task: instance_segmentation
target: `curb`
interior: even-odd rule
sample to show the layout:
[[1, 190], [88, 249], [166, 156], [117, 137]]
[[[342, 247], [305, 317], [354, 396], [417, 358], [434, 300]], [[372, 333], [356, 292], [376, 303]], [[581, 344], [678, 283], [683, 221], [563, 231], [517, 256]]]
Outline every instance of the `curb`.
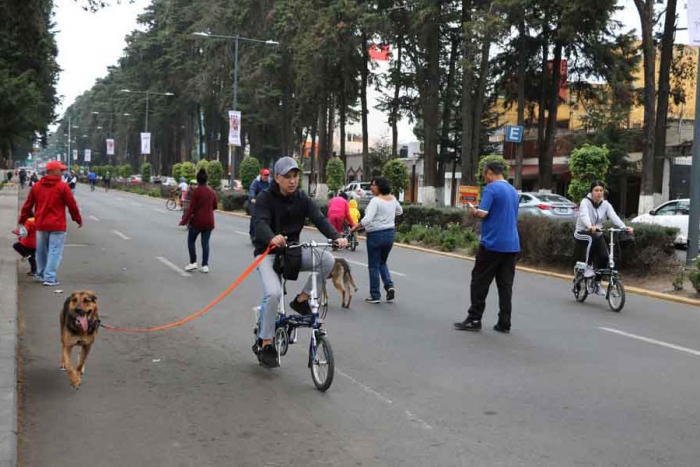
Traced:
[[18, 388], [17, 369], [18, 347], [18, 281], [17, 256], [11, 245], [16, 241], [11, 231], [15, 228], [18, 210], [18, 188], [6, 188], [0, 191], [0, 267], [0, 466], [16, 467], [17, 463], [18, 419]]
[[[700, 299], [695, 299], [677, 296], [661, 292], [657, 292], [642, 288], [630, 286], [626, 286], [624, 290], [634, 294], [682, 304], [700, 307]], [[475, 261], [475, 257], [430, 249], [402, 243], [394, 243], [396, 247], [457, 259], [471, 261]], [[573, 275], [562, 274], [540, 269], [523, 266], [516, 266], [516, 270], [523, 272], [542, 276], [570, 281], [573, 280]], [[240, 218], [249, 219], [249, 215], [235, 212], [219, 210], [217, 209], [215, 212]], [[141, 196], [152, 199], [157, 199], [146, 195], [126, 192], [137, 196]], [[315, 227], [305, 226], [304, 229], [312, 231], [319, 231]], [[365, 239], [364, 235], [358, 238]]]

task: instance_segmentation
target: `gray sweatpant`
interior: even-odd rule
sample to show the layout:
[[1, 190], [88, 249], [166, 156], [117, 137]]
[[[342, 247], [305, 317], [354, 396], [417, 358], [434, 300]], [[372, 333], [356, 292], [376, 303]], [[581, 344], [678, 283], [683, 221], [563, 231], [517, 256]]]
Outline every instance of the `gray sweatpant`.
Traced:
[[[275, 323], [279, 302], [283, 294], [282, 286], [280, 278], [273, 268], [274, 256], [270, 254], [257, 268], [262, 281], [263, 289], [263, 299], [261, 307], [259, 330], [259, 339], [272, 339], [275, 332]], [[316, 250], [320, 255], [320, 264], [317, 256], [317, 271], [319, 272], [317, 286], [319, 295], [321, 286], [329, 275], [334, 265], [335, 259], [329, 251], [320, 252], [320, 250]], [[301, 271], [311, 271], [312, 267], [311, 249], [302, 249]], [[312, 287], [311, 274], [309, 277], [302, 291], [310, 296]]]

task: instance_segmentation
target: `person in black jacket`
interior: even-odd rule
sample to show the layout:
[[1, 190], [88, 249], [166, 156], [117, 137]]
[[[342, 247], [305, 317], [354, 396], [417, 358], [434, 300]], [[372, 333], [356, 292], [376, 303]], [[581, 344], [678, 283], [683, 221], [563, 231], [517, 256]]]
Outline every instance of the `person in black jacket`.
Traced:
[[[256, 257], [264, 253], [269, 246], [274, 246], [280, 253], [286, 244], [298, 242], [307, 218], [328, 238], [337, 241], [339, 247], [343, 248], [347, 247], [347, 239], [339, 237], [338, 233], [313, 200], [304, 192], [298, 189], [300, 170], [295, 160], [290, 157], [283, 157], [276, 162], [274, 168], [274, 180], [269, 189], [262, 192], [256, 198], [254, 253]], [[273, 343], [277, 308], [283, 292], [279, 277], [273, 266], [276, 255], [272, 254], [257, 267], [263, 284], [263, 298], [260, 315], [258, 342], [254, 348], [261, 363], [268, 368], [279, 366], [277, 351]], [[308, 301], [311, 290], [311, 277], [309, 277], [301, 293], [290, 303], [290, 307], [299, 314], [306, 315], [312, 312]], [[330, 273], [335, 261], [331, 252], [324, 251], [320, 263], [319, 280], [325, 281]], [[298, 271], [310, 271], [312, 266], [311, 250], [303, 249]]]

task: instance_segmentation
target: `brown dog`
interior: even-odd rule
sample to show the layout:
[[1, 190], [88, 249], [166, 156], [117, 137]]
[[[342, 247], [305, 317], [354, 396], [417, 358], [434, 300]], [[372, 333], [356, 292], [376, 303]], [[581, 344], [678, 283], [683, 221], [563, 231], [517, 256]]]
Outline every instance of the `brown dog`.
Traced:
[[[98, 301], [95, 293], [91, 291], [75, 291], [65, 301], [60, 319], [62, 354], [59, 368], [66, 371], [72, 386], [78, 389], [81, 383], [81, 376], [85, 370], [85, 361], [96, 338], [100, 322], [98, 312]], [[77, 344], [80, 348], [77, 368], [72, 367], [72, 350]]]
[[352, 297], [352, 292], [358, 290], [351, 273], [350, 264], [343, 258], [337, 258], [336, 256], [334, 266], [330, 273], [329, 278], [332, 279], [333, 284], [341, 295], [341, 306], [344, 308], [349, 308]]

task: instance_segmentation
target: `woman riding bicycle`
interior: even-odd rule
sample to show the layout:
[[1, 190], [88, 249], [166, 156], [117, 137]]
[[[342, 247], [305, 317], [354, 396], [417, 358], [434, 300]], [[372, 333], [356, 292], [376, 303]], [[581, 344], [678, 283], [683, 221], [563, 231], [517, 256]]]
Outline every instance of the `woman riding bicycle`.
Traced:
[[607, 267], [609, 260], [609, 255], [602, 231], [604, 221], [609, 220], [617, 227], [632, 233], [633, 229], [625, 225], [609, 202], [604, 199], [605, 188], [603, 182], [595, 181], [591, 185], [589, 194], [582, 200], [579, 206], [579, 215], [577, 219], [574, 235], [576, 243], [576, 259], [582, 257], [581, 250], [585, 249], [585, 255], [586, 269], [583, 277], [595, 277], [598, 293], [601, 294], [602, 288], [599, 283], [601, 276], [597, 271]]

